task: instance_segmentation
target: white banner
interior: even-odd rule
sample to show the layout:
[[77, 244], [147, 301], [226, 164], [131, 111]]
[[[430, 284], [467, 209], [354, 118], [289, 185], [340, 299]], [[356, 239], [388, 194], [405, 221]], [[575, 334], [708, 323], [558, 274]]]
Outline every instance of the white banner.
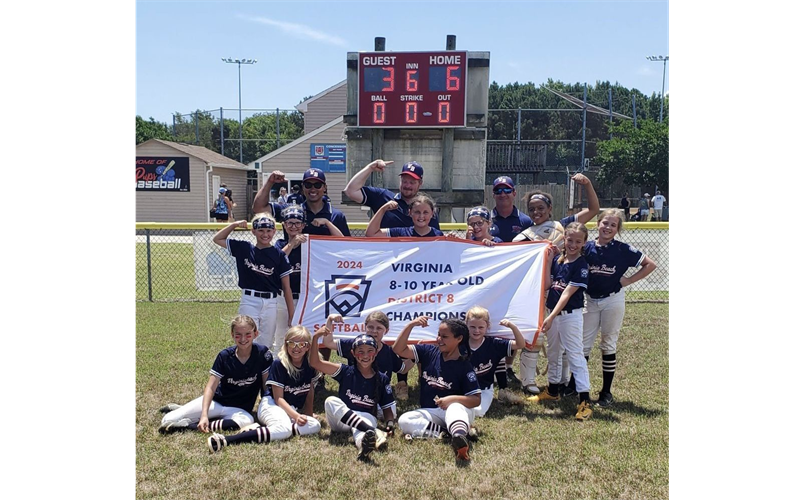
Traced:
[[365, 318], [374, 311], [383, 311], [390, 319], [390, 329], [383, 342], [392, 342], [407, 324], [419, 315], [426, 315], [433, 319], [428, 328], [414, 328], [409, 341], [435, 341], [440, 321], [450, 317], [465, 319], [466, 310], [477, 304], [489, 310], [491, 323], [489, 334], [512, 339], [510, 329], [498, 325], [504, 317], [518, 326], [529, 344], [534, 342], [538, 325], [543, 321], [545, 289], [550, 271], [544, 260], [548, 243], [540, 242], [508, 243], [487, 247], [479, 243], [442, 237], [436, 238], [338, 238], [310, 236], [302, 248], [301, 291], [293, 322], [307, 327], [312, 333], [322, 325], [330, 314], [342, 314], [345, 323], [334, 325], [334, 337], [339, 338], [353, 338], [363, 331]]

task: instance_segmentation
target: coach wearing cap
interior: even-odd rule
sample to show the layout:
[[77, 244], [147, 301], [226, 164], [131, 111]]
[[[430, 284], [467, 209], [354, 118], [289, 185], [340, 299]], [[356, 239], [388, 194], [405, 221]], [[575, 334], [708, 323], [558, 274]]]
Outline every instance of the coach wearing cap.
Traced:
[[[422, 166], [414, 161], [406, 163], [401, 169], [399, 191], [396, 195], [387, 189], [363, 185], [373, 172], [383, 172], [386, 166], [395, 162], [377, 159], [367, 165], [353, 177], [345, 187], [344, 192], [351, 200], [362, 205], [370, 207], [373, 212], [377, 212], [381, 206], [392, 200], [398, 203], [398, 209], [386, 211], [381, 221], [381, 228], [410, 227], [414, 225], [409, 213], [409, 203], [418, 193], [422, 185], [422, 180], [424, 172]], [[433, 228], [440, 229], [437, 215], [435, 213], [429, 224]]]
[[519, 211], [514, 204], [517, 195], [514, 183], [510, 177], [506, 176], [500, 176], [493, 181], [493, 194], [495, 201], [495, 206], [492, 212], [492, 225], [490, 228], [490, 234], [499, 238], [504, 242], [511, 242], [515, 236], [525, 229], [533, 225], [533, 223], [528, 215]]
[[[305, 212], [308, 223], [304, 228], [303, 233], [329, 236], [334, 233], [329, 226], [332, 225], [340, 231], [343, 236], [350, 236], [349, 230], [346, 218], [342, 212], [334, 208], [326, 196], [326, 177], [322, 170], [315, 168], [304, 171], [302, 183], [305, 200], [301, 205]], [[269, 203], [269, 194], [274, 183], [285, 182], [285, 174], [279, 170], [272, 172], [265, 184], [261, 187], [252, 205], [252, 210], [256, 213], [267, 212], [274, 216], [277, 221], [282, 221], [281, 211], [289, 204]]]

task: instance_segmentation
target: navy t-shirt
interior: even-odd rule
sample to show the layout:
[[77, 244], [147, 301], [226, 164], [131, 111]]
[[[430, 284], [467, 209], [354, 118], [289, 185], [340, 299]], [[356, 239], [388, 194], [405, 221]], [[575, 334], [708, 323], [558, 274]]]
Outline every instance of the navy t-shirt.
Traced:
[[293, 193], [287, 196], [287, 204], [293, 204], [302, 205], [305, 201], [305, 196], [301, 194]]
[[567, 286], [576, 286], [580, 288], [572, 295], [563, 309], [565, 311], [570, 311], [584, 307], [584, 291], [587, 287], [588, 279], [588, 266], [584, 257], [580, 256], [571, 263], [565, 262], [558, 264], [559, 256], [555, 256], [551, 266], [551, 279], [552, 283], [549, 289], [546, 304], [549, 310], [553, 310]]
[[236, 356], [236, 346], [230, 346], [219, 352], [209, 373], [218, 378], [220, 382], [213, 396], [213, 400], [221, 405], [240, 408], [251, 412], [262, 385], [262, 375], [268, 373], [273, 357], [267, 346], [257, 344], [253, 344], [251, 353], [246, 363], [242, 363]]
[[279, 359], [274, 360], [270, 368], [264, 395], [273, 397], [272, 385], [284, 389], [283, 397], [288, 403], [297, 409], [302, 409], [308, 394], [312, 389], [313, 384], [319, 379], [320, 374], [310, 367], [307, 358], [305, 356], [298, 379], [292, 378]]
[[[399, 205], [396, 210], [390, 210], [385, 212], [381, 220], [381, 228], [409, 227], [413, 226], [413, 221], [409, 214], [409, 206], [399, 193], [395, 194], [388, 190], [383, 188], [365, 186], [361, 188], [363, 198], [361, 205], [369, 206], [373, 212], [377, 212], [380, 208], [389, 201], [396, 201]], [[429, 225], [436, 229], [440, 229], [440, 227], [437, 215], [434, 213]]]
[[416, 232], [413, 226], [404, 228], [400, 227], [392, 227], [387, 229], [390, 237], [430, 237], [443, 236], [443, 233], [438, 229], [431, 227], [429, 233], [425, 235], [421, 235]]
[[291, 275], [291, 267], [287, 257], [284, 253], [273, 246], [259, 249], [247, 241], [232, 239], [226, 239], [228, 253], [235, 257], [238, 274], [238, 286], [242, 289], [249, 289], [264, 292], [282, 293], [281, 277]]
[[[313, 213], [305, 201], [301, 206], [305, 211], [307, 222], [302, 232], [305, 234], [311, 234], [329, 236], [331, 235], [329, 228], [323, 225], [318, 227], [311, 225], [310, 222], [316, 218], [323, 218], [330, 221], [342, 232], [343, 236], [351, 236], [346, 218], [341, 211], [334, 209], [329, 201], [324, 201], [323, 207], [321, 211], [317, 213]], [[271, 205], [275, 219], [279, 222], [282, 222], [281, 211], [289, 205], [272, 202]]]
[[504, 242], [511, 242], [515, 236], [528, 227], [532, 226], [533, 223], [527, 214], [521, 212], [514, 206], [512, 212], [508, 217], [503, 217], [498, 214], [496, 209], [492, 209], [492, 224], [490, 228], [490, 235], [499, 237]]
[[[290, 255], [287, 256], [291, 269], [291, 273], [289, 276], [291, 290], [293, 294], [300, 294], [301, 268], [301, 246], [298, 246], [290, 251]], [[275, 244], [275, 246], [280, 252], [285, 253], [281, 250], [288, 244], [288, 241], [284, 239], [280, 239]]]
[[419, 382], [420, 388], [420, 407], [425, 408], [438, 408], [433, 399], [437, 396], [440, 398], [451, 395], [467, 395], [480, 394], [480, 389], [477, 377], [469, 360], [455, 360], [445, 361], [437, 346], [429, 345], [422, 345], [418, 344], [413, 346], [415, 355], [414, 362], [421, 363], [422, 369]]
[[588, 241], [583, 248], [582, 254], [588, 262], [590, 276], [587, 291], [591, 298], [602, 298], [621, 290], [620, 279], [629, 268], [641, 265], [644, 259], [644, 254], [634, 247], [625, 243], [613, 240], [604, 246], [598, 246], [595, 241]]
[[332, 377], [339, 382], [339, 397], [350, 409], [374, 414], [378, 404], [383, 409], [390, 408], [395, 404], [389, 377], [377, 371], [375, 376], [370, 379], [365, 378], [356, 367], [342, 364]]

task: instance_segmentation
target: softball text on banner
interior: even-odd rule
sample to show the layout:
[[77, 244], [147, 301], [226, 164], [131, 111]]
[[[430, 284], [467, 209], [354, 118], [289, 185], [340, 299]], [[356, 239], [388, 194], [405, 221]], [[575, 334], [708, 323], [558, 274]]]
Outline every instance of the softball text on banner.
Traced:
[[439, 321], [448, 318], [464, 319], [467, 310], [476, 304], [490, 310], [490, 335], [513, 338], [510, 330], [499, 325], [500, 319], [507, 318], [518, 326], [530, 345], [534, 342], [537, 329], [543, 319], [545, 288], [550, 270], [546, 263], [547, 243], [536, 242], [499, 244], [489, 248], [482, 244], [449, 238], [330, 238], [311, 235], [302, 246], [302, 270], [301, 291], [293, 322], [314, 331], [324, 324], [329, 314], [341, 314], [345, 323], [334, 325], [334, 337], [339, 338], [353, 338], [364, 331], [364, 320], [373, 311], [382, 311], [388, 316], [391, 326], [383, 342], [392, 342], [407, 324], [418, 316], [429, 316], [432, 320], [428, 328], [415, 328], [410, 337], [411, 342], [436, 340]]

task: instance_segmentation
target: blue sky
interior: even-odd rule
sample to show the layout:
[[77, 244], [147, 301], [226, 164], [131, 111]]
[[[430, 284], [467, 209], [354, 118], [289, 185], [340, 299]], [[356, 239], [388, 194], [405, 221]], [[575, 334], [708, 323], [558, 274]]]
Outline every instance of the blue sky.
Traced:
[[[375, 36], [385, 36], [387, 51], [443, 51], [447, 34], [456, 35], [458, 50], [491, 51], [490, 80], [503, 84], [517, 82], [543, 83], [549, 78], [569, 83], [608, 80], [650, 95], [662, 91], [663, 63], [646, 61], [646, 55], [667, 55], [669, 51], [668, 1], [458, 2], [189, 2], [137, 1], [136, 6], [136, 114], [170, 124], [173, 112], [190, 113], [196, 109], [238, 109], [238, 65], [222, 63], [221, 58], [258, 59], [256, 65], [242, 66], [242, 108], [290, 109], [302, 100], [343, 80], [346, 76], [346, 52], [373, 50]], [[666, 94], [670, 88], [671, 63], [669, 59], [665, 81]], [[238, 114], [225, 111], [225, 117], [236, 119]]]

